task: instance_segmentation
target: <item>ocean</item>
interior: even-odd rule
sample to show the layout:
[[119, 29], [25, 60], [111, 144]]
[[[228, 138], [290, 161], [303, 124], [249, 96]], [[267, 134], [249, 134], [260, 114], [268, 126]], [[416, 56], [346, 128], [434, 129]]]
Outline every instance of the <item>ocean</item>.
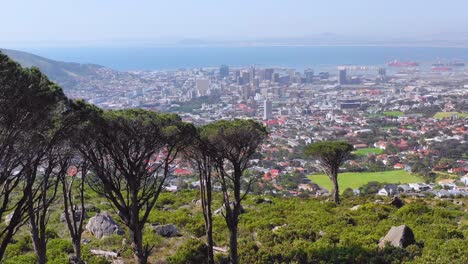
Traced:
[[24, 51], [55, 60], [71, 62], [99, 64], [114, 69], [123, 71], [136, 70], [170, 70], [184, 68], [211, 67], [219, 67], [222, 63], [234, 67], [240, 67], [254, 65], [261, 67], [284, 67], [302, 70], [307, 68], [320, 69], [325, 69], [341, 65], [386, 65], [387, 62], [395, 60], [406, 61], [416, 61], [423, 64], [429, 64], [440, 61], [448, 62], [455, 61], [468, 62], [468, 48], [428, 47], [391, 47], [369, 46], [272, 46], [252, 47], [247, 47], [139, 47], [129, 48], [114, 47], [52, 48], [35, 48], [23, 49]]

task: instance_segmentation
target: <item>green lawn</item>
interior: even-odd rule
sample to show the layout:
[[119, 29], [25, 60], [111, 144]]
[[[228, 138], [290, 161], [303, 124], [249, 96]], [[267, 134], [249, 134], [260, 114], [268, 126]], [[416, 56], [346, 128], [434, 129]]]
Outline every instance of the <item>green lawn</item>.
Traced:
[[366, 156], [371, 153], [377, 154], [382, 154], [383, 152], [383, 150], [379, 148], [365, 148], [361, 149], [358, 149], [353, 153], [359, 156]]
[[[394, 171], [374, 172], [370, 172], [352, 173], [348, 172], [339, 174], [338, 179], [340, 190], [342, 192], [347, 188], [357, 189], [362, 186], [371, 181], [383, 182], [390, 183], [412, 183], [424, 181], [422, 179], [403, 170], [392, 170]], [[314, 174], [307, 177], [315, 183], [324, 188], [328, 190], [332, 190], [332, 183], [326, 175], [322, 174]]]
[[399, 127], [395, 126], [385, 126], [380, 128], [383, 130], [389, 130], [396, 129]]
[[468, 117], [468, 113], [452, 112], [439, 112], [434, 115], [434, 118], [440, 119], [450, 117], [454, 115], [456, 115], [460, 118], [463, 118]]
[[400, 111], [387, 111], [382, 113], [386, 116], [395, 117], [399, 117], [404, 115], [404, 113]]

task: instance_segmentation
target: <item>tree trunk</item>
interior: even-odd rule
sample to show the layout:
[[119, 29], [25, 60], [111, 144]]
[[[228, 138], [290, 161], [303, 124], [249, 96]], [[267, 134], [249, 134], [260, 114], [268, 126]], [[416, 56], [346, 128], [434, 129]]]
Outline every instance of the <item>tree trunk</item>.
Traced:
[[333, 192], [334, 202], [337, 204], [341, 203], [340, 202], [339, 192], [339, 188], [337, 174], [338, 173], [334, 172], [331, 177], [332, 177], [333, 186], [334, 188]]
[[134, 254], [134, 258], [136, 263], [139, 264], [147, 264], [147, 258], [146, 253], [143, 248], [143, 237], [141, 229], [135, 226], [132, 226], [130, 231], [130, 235], [132, 240], [131, 247], [132, 245], [132, 250]]
[[47, 260], [46, 255], [46, 246], [44, 242], [39, 237], [37, 228], [35, 228], [33, 227], [31, 231], [32, 240], [33, 244], [34, 250], [37, 256], [37, 263], [40, 264], [46, 264]]
[[237, 226], [233, 226], [229, 229], [230, 233], [230, 238], [229, 242], [230, 248], [229, 258], [230, 260], [230, 264], [238, 264], [239, 262], [238, 255], [237, 232]]
[[72, 241], [74, 252], [76, 257], [80, 264], [81, 262], [82, 264], [81, 253], [81, 241], [77, 240], [73, 240], [75, 241]]
[[5, 233], [7, 234], [2, 238], [0, 246], [0, 263], [2, 263], [3, 259], [6, 249], [13, 237], [13, 232], [9, 230]]
[[212, 225], [211, 220], [210, 222], [206, 224], [206, 230], [208, 249], [208, 264], [214, 264], [214, 257], [213, 246], [214, 246], [213, 242], [212, 229]]

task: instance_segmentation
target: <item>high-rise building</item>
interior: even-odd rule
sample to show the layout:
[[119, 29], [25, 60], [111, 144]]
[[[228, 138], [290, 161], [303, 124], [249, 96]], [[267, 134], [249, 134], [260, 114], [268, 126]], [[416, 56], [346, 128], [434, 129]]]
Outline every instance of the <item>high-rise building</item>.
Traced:
[[221, 78], [228, 77], [229, 75], [229, 66], [225, 65], [221, 65], [219, 70], [219, 74]]
[[311, 69], [307, 69], [304, 71], [305, 79], [305, 83], [309, 83], [307, 84], [313, 83], [314, 71]]
[[250, 85], [243, 85], [241, 91], [242, 99], [245, 100], [249, 99], [249, 98], [251, 94], [251, 89]]
[[264, 100], [264, 113], [263, 118], [264, 120], [268, 120], [272, 119], [273, 116], [272, 111], [272, 102], [268, 100]]
[[196, 89], [201, 97], [208, 94], [209, 86], [210, 84], [208, 79], [197, 79], [196, 82]]
[[264, 72], [264, 79], [267, 80], [272, 80], [273, 75], [274, 71], [274, 69], [268, 68], [270, 69], [265, 69]]
[[250, 78], [253, 80], [256, 76], [256, 71], [255, 66], [251, 66], [250, 69]]
[[386, 79], [386, 69], [384, 68], [379, 68], [378, 73], [379, 80], [385, 81]]
[[279, 73], [274, 73], [271, 80], [274, 82], [279, 82], [280, 80], [280, 78]]
[[243, 83], [241, 84], [248, 84], [250, 82], [250, 78], [251, 76], [249, 71], [244, 71], [241, 73], [242, 81]]
[[344, 69], [343, 69], [339, 71], [339, 84], [346, 84], [347, 82], [346, 70]]

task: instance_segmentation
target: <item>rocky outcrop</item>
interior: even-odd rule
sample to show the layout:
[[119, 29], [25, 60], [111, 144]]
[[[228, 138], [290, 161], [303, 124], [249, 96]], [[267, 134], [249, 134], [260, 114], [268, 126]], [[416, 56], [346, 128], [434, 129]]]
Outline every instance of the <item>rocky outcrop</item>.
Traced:
[[104, 236], [109, 236], [114, 234], [123, 235], [124, 233], [123, 231], [116, 223], [112, 218], [109, 213], [105, 212], [101, 213], [97, 213], [94, 217], [90, 218], [86, 226], [86, 229], [90, 232], [96, 237], [98, 238], [102, 238]]
[[405, 248], [410, 245], [415, 243], [415, 240], [414, 235], [412, 231], [409, 227], [405, 225], [403, 225], [396, 227], [392, 227], [385, 236], [386, 237], [381, 238], [379, 244], [379, 248], [383, 248], [387, 245], [390, 245], [396, 247]]
[[180, 234], [177, 227], [175, 225], [171, 224], [166, 224], [168, 225], [154, 225], [153, 227], [156, 233], [161, 236], [166, 237], [172, 237], [179, 236]]

